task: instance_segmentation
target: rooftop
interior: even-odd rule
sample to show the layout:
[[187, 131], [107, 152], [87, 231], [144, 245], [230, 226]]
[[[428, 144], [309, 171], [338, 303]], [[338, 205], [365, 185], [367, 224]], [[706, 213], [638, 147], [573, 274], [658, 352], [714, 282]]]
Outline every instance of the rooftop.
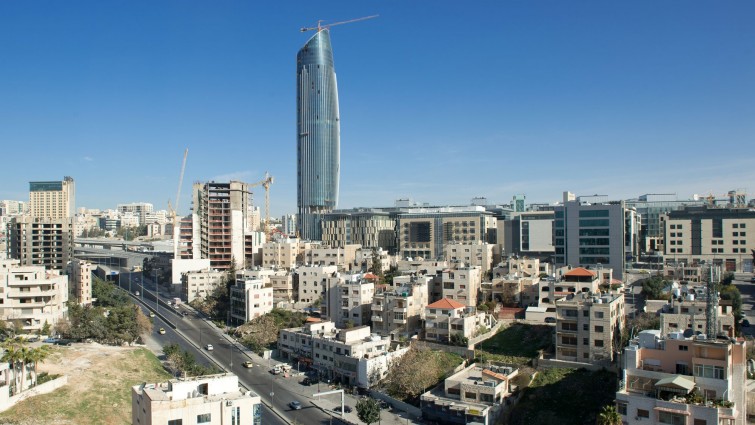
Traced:
[[453, 309], [465, 308], [466, 306], [460, 303], [453, 300], [446, 298], [444, 298], [429, 305], [425, 308], [450, 310]]

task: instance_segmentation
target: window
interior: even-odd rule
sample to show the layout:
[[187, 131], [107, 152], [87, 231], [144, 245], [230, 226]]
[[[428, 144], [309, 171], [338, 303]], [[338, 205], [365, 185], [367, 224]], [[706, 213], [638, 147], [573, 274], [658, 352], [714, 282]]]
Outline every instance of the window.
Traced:
[[589, 345], [589, 338], [583, 338], [583, 345]]
[[694, 419], [693, 421], [693, 425], [707, 425], [707, 421], [704, 419]]
[[598, 319], [603, 319], [604, 317], [604, 313], [599, 311], [596, 311], [595, 314], [595, 318]]
[[604, 345], [604, 341], [602, 340], [595, 340], [594, 345], [596, 347], [603, 347]]
[[684, 415], [663, 411], [658, 411], [658, 423], [662, 424], [677, 425], [685, 425], [686, 421]]
[[627, 403], [619, 402], [617, 404], [617, 412], [621, 415], [627, 415]]
[[647, 410], [641, 409], [637, 409], [637, 414], [636, 416], [640, 418], [649, 418], [649, 411]]
[[168, 421], [168, 425], [182, 425], [182, 419], [173, 419], [175, 420], [170, 420]]
[[589, 331], [589, 324], [583, 324], [583, 331]]
[[587, 310], [583, 310], [583, 317], [589, 317], [589, 311]]
[[678, 347], [679, 351], [688, 351], [688, 348], [690, 348], [686, 345], [679, 345]]
[[719, 366], [705, 365], [698, 365], [700, 364], [694, 366], [694, 376], [708, 378], [720, 379], [724, 379], [724, 368]]
[[197, 424], [208, 423], [212, 422], [211, 421], [211, 414], [209, 413], [205, 413], [207, 414], [203, 414], [197, 415]]
[[476, 393], [472, 392], [465, 392], [465, 398], [468, 399], [476, 399]]
[[598, 333], [602, 333], [603, 331], [603, 326], [595, 326], [595, 332]]

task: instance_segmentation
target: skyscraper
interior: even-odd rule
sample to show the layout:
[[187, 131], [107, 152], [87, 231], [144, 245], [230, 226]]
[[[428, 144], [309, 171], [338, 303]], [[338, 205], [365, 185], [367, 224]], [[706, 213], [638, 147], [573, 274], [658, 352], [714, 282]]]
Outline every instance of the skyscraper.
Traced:
[[301, 239], [321, 240], [321, 218], [323, 214], [331, 211], [337, 206], [339, 187], [340, 165], [340, 128], [337, 87], [331, 43], [328, 29], [324, 28], [316, 32], [298, 52], [297, 57], [297, 181], [298, 221], [297, 226]]

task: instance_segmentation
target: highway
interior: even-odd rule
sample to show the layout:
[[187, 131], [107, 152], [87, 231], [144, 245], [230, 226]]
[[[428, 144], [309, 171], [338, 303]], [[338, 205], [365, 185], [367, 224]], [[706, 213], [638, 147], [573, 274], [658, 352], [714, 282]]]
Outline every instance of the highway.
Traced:
[[[330, 416], [311, 404], [304, 387], [299, 382], [301, 378], [292, 377], [287, 378], [269, 373], [269, 360], [263, 360], [239, 344], [235, 344], [214, 324], [206, 320], [201, 314], [186, 306], [180, 306], [176, 309], [169, 305], [170, 298], [160, 296], [159, 305], [155, 303], [154, 284], [148, 279], [144, 279], [144, 286], [135, 284], [132, 279], [131, 290], [135, 298], [141, 302], [146, 315], [151, 311], [155, 311], [153, 337], [164, 345], [175, 343], [193, 355], [199, 364], [213, 364], [238, 376], [241, 384], [248, 389], [261, 396], [263, 400], [263, 424], [283, 425], [287, 423], [310, 424], [339, 424], [339, 420]], [[293, 400], [299, 401], [303, 407], [299, 410], [292, 410], [288, 405]], [[120, 285], [124, 290], [129, 291], [128, 278], [121, 277]], [[255, 365], [251, 368], [244, 368], [242, 363], [251, 359]], [[212, 351], [205, 350], [208, 343], [214, 347]], [[167, 332], [161, 336], [158, 331], [162, 327]], [[137, 298], [135, 292], [140, 290], [140, 294]], [[278, 415], [284, 416], [285, 422]], [[270, 406], [276, 411], [271, 411]]]

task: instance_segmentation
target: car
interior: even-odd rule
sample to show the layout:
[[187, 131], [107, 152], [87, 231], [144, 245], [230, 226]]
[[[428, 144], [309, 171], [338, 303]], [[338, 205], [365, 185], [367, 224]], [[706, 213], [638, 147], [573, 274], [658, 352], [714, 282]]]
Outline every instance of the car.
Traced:
[[159, 330], [159, 334], [164, 335], [166, 332], [167, 331], [163, 328], [160, 328]]
[[50, 337], [43, 340], [43, 343], [47, 343], [56, 344], [60, 339], [61, 338], [51, 337]]
[[140, 294], [141, 293], [137, 290], [136, 292], [135, 290], [135, 296], [139, 296]]
[[155, 313], [151, 311], [149, 313], [149, 317], [152, 318], [156, 317], [155, 316]]
[[749, 320], [745, 319], [744, 319], [741, 324], [743, 328], [744, 327], [749, 327], [750, 325], [750, 324]]
[[298, 401], [292, 401], [289, 403], [289, 407], [293, 410], [300, 410], [302, 406], [300, 402]]
[[313, 385], [318, 383], [319, 382], [318, 378], [314, 377], [306, 377], [302, 380], [301, 384], [307, 386]]
[[252, 368], [253, 366], [253, 362], [251, 361], [244, 361], [242, 364], [243, 367], [248, 368]]
[[388, 409], [391, 407], [389, 403], [384, 400], [380, 399], [382, 400], [378, 400], [379, 407], [382, 409]]
[[35, 336], [29, 338], [28, 339], [27, 337], [26, 342], [31, 343], [37, 342], [39, 341], [39, 337]]
[[[353, 409], [349, 406], [348, 405], [344, 405], [343, 408], [343, 413], [348, 413], [352, 412]], [[334, 411], [341, 412], [341, 406], [336, 406], [338, 407], [334, 408]]]
[[211, 344], [207, 344], [205, 348], [206, 348], [207, 351], [213, 351], [214, 349], [213, 345]]
[[59, 339], [54, 343], [55, 345], [66, 346], [70, 346], [72, 345], [72, 341], [67, 339]]

